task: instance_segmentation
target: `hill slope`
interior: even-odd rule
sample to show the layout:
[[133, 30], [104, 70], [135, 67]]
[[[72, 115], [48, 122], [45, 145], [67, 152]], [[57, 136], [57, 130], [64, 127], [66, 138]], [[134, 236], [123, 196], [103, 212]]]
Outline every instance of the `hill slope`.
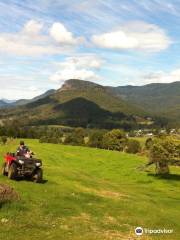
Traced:
[[[173, 229], [173, 234], [158, 234], [158, 240], [179, 240], [180, 228], [180, 207], [179, 203], [180, 187], [179, 177], [180, 171], [176, 168], [171, 168], [172, 176], [168, 179], [164, 179], [155, 177], [153, 168], [150, 173], [137, 171], [136, 168], [148, 160], [140, 156], [110, 151], [96, 149], [48, 144], [40, 144], [35, 140], [27, 140], [27, 144], [43, 161], [45, 184], [36, 184], [29, 181], [16, 181], [8, 180], [7, 177], [0, 176], [0, 183], [5, 183], [11, 185], [20, 195], [21, 201], [1, 206], [0, 217], [1, 221], [0, 228], [1, 239], [12, 240], [52, 239], [65, 240], [118, 240], [137, 239], [133, 231], [137, 226], [146, 227], [150, 229]], [[13, 152], [18, 144], [18, 140], [8, 145], [0, 146], [0, 153], [1, 157], [5, 152]], [[154, 234], [139, 237], [143, 240], [151, 240], [155, 238]], [[2, 219], [7, 219], [8, 222], [3, 223]]]
[[0, 108], [3, 108], [7, 106], [8, 105], [5, 101], [1, 100], [0, 101]]
[[[39, 123], [46, 124], [63, 124], [80, 125], [84, 126], [91, 125], [99, 127], [100, 122], [102, 122], [102, 128], [108, 124], [103, 124], [105, 117], [110, 124], [116, 122], [115, 126], [122, 126], [122, 120], [127, 123], [131, 121], [130, 126], [136, 122], [141, 123], [146, 122], [143, 116], [150, 116], [155, 119], [160, 117], [160, 119], [155, 122], [161, 121], [159, 123], [168, 121], [172, 124], [180, 125], [180, 82], [176, 82], [167, 84], [150, 84], [142, 86], [131, 86], [105, 87], [91, 82], [73, 79], [65, 82], [65, 84], [58, 90], [50, 90], [45, 93], [30, 100], [24, 99], [19, 100], [13, 103], [7, 103], [3, 101], [0, 101], [0, 108], [3, 107], [3, 111], [0, 111], [1, 118], [0, 120], [9, 118], [14, 119], [16, 115], [21, 116], [25, 124], [29, 120], [30, 125]], [[65, 110], [64, 104], [69, 102], [66, 107], [71, 109], [71, 111]], [[86, 114], [83, 116], [84, 108], [86, 108]], [[8, 110], [4, 111], [6, 107], [12, 107]], [[74, 108], [78, 111], [76, 112], [71, 108]], [[96, 111], [92, 110], [96, 106]], [[165, 119], [160, 121], [161, 117]], [[81, 125], [81, 120], [83, 117], [82, 124]]]
[[130, 128], [131, 126], [136, 124], [136, 119], [132, 116], [136, 115], [143, 116], [143, 111], [137, 107], [127, 103], [119, 98], [113, 95], [113, 93], [104, 87], [95, 83], [78, 80], [68, 80], [61, 88], [50, 95], [27, 104], [24, 106], [20, 106], [16, 108], [7, 110], [1, 114], [1, 118], [17, 119], [24, 124], [60, 124], [74, 126], [109, 128], [118, 127]]
[[17, 106], [25, 105], [29, 103], [34, 102], [38, 100], [46, 97], [54, 93], [56, 91], [52, 89], [50, 90], [49, 90], [42, 94], [38, 96], [31, 99], [20, 99], [16, 101], [11, 102], [10, 101], [6, 107], [10, 107]]
[[142, 86], [124, 86], [120, 87], [110, 88], [115, 95], [118, 96], [122, 99], [130, 103], [130, 104], [133, 103], [137, 105], [147, 111], [153, 114], [160, 115], [168, 116], [170, 118], [174, 118], [179, 119], [180, 117], [180, 82], [175, 82], [166, 84], [162, 83], [155, 83]]

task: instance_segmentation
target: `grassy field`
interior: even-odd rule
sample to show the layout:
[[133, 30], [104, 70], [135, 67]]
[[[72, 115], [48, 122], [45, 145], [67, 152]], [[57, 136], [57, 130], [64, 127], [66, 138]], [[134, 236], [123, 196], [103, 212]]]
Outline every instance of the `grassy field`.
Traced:
[[[27, 145], [37, 154], [38, 158], [43, 159], [45, 184], [37, 184], [27, 181], [13, 181], [1, 176], [0, 182], [11, 185], [20, 194], [21, 198], [20, 202], [15, 202], [3, 205], [0, 211], [0, 239], [7, 240], [29, 240], [33, 239], [46, 240], [108, 240], [157, 239], [179, 240], [180, 232], [180, 170], [177, 168], [171, 168], [172, 176], [168, 179], [157, 178], [154, 174], [154, 169], [150, 167], [150, 172], [137, 171], [136, 167], [146, 162], [145, 158], [139, 156], [116, 152], [97, 149], [48, 144], [40, 144], [35, 140], [27, 140]], [[138, 226], [145, 227], [151, 229], [165, 228], [174, 230], [173, 234], [157, 235], [144, 235], [140, 237], [135, 237], [134, 230]], [[2, 156], [7, 151], [15, 151], [18, 142], [12, 142], [5, 146], [0, 146], [0, 155]], [[7, 222], [2, 222], [3, 218], [7, 219]]]

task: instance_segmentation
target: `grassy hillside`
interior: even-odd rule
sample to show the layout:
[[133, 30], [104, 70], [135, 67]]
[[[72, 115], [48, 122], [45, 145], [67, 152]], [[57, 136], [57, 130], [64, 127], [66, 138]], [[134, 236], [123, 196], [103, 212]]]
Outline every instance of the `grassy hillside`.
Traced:
[[120, 128], [131, 129], [139, 124], [147, 127], [148, 123], [145, 117], [153, 117], [154, 125], [159, 127], [163, 122], [165, 126], [168, 123], [176, 125], [180, 124], [179, 120], [180, 116], [180, 109], [179, 105], [180, 101], [180, 83], [176, 82], [167, 84], [150, 84], [142, 86], [105, 87], [91, 82], [74, 79], [72, 79], [65, 82], [63, 86], [58, 90], [51, 90], [31, 100], [20, 100], [15, 103], [17, 107], [10, 107], [7, 109], [2, 109], [0, 112], [0, 120], [6, 122], [10, 120], [17, 120], [23, 125], [33, 125], [56, 124], [69, 126], [73, 126], [104, 128]]
[[[174, 82], [172, 83], [155, 83], [142, 86], [126, 86], [111, 88], [115, 95], [130, 103], [136, 104], [140, 107], [151, 113], [154, 113], [158, 115], [163, 114], [161, 115], [167, 116], [170, 118], [177, 118], [177, 120], [180, 116], [180, 110], [179, 106], [180, 102], [180, 82]], [[168, 115], [166, 114], [169, 113]]]
[[[25, 181], [11, 181], [1, 175], [0, 180], [1, 183], [6, 183], [14, 187], [21, 197], [21, 202], [9, 204], [3, 206], [0, 211], [0, 223], [3, 218], [7, 218], [9, 222], [0, 224], [0, 239], [9, 240], [53, 239], [72, 240], [120, 240], [135, 239], [134, 228], [138, 226], [150, 228], [174, 228], [174, 234], [170, 235], [159, 235], [157, 238], [153, 236], [142, 236], [141, 239], [164, 239], [179, 240], [180, 218], [179, 214], [180, 210], [179, 202], [180, 190], [180, 170], [176, 168], [171, 168], [172, 174], [171, 179], [158, 179], [153, 174], [152, 168], [149, 176], [147, 172], [140, 172], [136, 170], [136, 167], [144, 163], [146, 159], [139, 156], [116, 152], [96, 149], [48, 144], [40, 144], [35, 140], [28, 140], [27, 144], [37, 153], [39, 158], [43, 159], [44, 167], [44, 179], [47, 180], [44, 184], [37, 184]], [[0, 153], [1, 157], [7, 151], [12, 151], [16, 148], [17, 142], [12, 142], [11, 144], [0, 147]]]
[[72, 126], [80, 126], [84, 127], [91, 126], [101, 128], [108, 128], [123, 127], [123, 124], [129, 127], [129, 125], [133, 126], [137, 123], [134, 117], [133, 119], [133, 115], [143, 115], [143, 111], [136, 107], [127, 103], [114, 95], [102, 86], [94, 83], [78, 80], [70, 80], [66, 81], [62, 88], [53, 93], [52, 94], [38, 100], [30, 103], [23, 106], [18, 107], [4, 110], [0, 112], [0, 118], [6, 122], [6, 119], [15, 119], [21, 122], [21, 124], [27, 125], [48, 124], [58, 124]]

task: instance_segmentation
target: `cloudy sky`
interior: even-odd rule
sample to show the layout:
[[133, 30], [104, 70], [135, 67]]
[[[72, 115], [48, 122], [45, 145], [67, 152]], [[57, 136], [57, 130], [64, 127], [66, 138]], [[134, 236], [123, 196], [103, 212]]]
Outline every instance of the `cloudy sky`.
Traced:
[[31, 98], [42, 93], [51, 88], [58, 89], [64, 81], [71, 78], [75, 78], [93, 81], [103, 85], [110, 85], [114, 86], [131, 84], [134, 85], [141, 85], [154, 82], [167, 82], [180, 81], [180, 0], [140, 0], [105, 0], [25, 0], [21, 1], [17, 0], [0, 0], [0, 98], [16, 99], [23, 98]]

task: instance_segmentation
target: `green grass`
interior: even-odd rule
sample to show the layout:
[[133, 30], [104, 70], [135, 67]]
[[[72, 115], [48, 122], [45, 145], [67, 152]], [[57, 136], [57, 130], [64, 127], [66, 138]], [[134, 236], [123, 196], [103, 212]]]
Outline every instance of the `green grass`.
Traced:
[[[21, 201], [3, 205], [0, 211], [0, 239], [7, 240], [24, 240], [38, 239], [47, 240], [51, 239], [56, 240], [97, 240], [136, 239], [134, 232], [135, 227], [140, 226], [154, 229], [157, 228], [164, 228], [173, 229], [174, 233], [170, 235], [161, 235], [155, 236], [145, 235], [139, 239], [165, 239], [178, 240], [180, 232], [180, 207], [179, 203], [180, 189], [180, 170], [177, 168], [171, 168], [172, 175], [170, 179], [164, 179], [156, 178], [153, 174], [153, 167], [150, 173], [137, 171], [136, 167], [146, 162], [145, 158], [139, 156], [116, 152], [97, 149], [48, 144], [40, 144], [35, 140], [27, 140], [28, 146], [43, 160], [44, 168], [44, 179], [47, 180], [44, 184], [37, 184], [27, 181], [12, 181], [1, 175], [0, 182], [11, 185], [21, 196]], [[7, 151], [14, 151], [18, 143], [16, 141], [0, 147], [0, 155], [2, 156]], [[1, 223], [2, 218], [8, 219], [8, 223]]]

